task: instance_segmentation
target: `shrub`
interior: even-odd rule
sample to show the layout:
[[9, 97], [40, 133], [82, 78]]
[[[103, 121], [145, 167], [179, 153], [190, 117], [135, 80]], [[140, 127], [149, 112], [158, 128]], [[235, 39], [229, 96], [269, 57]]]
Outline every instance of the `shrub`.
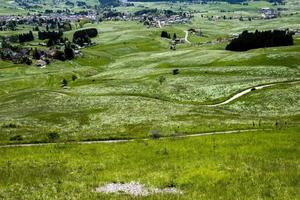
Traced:
[[12, 123], [10, 123], [6, 125], [1, 126], [4, 128], [17, 128], [17, 125]]
[[163, 76], [160, 76], [159, 79], [159, 83], [162, 85], [166, 80], [167, 79]]
[[160, 132], [157, 130], [152, 130], [150, 134], [150, 137], [153, 139], [159, 139], [161, 136]]
[[57, 140], [57, 138], [58, 140], [60, 136], [59, 135], [57, 132], [50, 132], [49, 134], [48, 132], [47, 138], [48, 136], [48, 140], [53, 141]]
[[74, 81], [78, 79], [78, 77], [77, 76], [73, 74], [72, 77], [72, 81]]
[[166, 31], [163, 31], [162, 30], [161, 35], [162, 38], [166, 38], [170, 39], [171, 38], [170, 34]]
[[179, 74], [179, 69], [174, 69], [173, 71], [173, 75], [175, 75]]
[[62, 87], [64, 87], [68, 85], [68, 81], [65, 79], [63, 79], [62, 82]]
[[13, 135], [10, 139], [10, 141], [22, 141], [23, 139], [24, 138], [20, 135], [15, 135], [14, 137]]
[[72, 60], [75, 56], [74, 50], [72, 48], [70, 43], [67, 43], [65, 46], [64, 52], [66, 60], [67, 59], [68, 60]]

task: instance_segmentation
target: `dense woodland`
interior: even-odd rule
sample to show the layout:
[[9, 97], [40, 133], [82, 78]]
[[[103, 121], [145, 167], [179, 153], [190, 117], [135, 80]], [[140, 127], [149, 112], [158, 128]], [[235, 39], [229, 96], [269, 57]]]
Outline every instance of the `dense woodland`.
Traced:
[[264, 31], [261, 32], [256, 30], [256, 31], [252, 33], [252, 32], [245, 31], [241, 34], [240, 34], [238, 38], [234, 39], [226, 46], [226, 50], [237, 51], [246, 51], [252, 49], [263, 48], [267, 47], [286, 46], [293, 45], [293, 33], [284, 30]]

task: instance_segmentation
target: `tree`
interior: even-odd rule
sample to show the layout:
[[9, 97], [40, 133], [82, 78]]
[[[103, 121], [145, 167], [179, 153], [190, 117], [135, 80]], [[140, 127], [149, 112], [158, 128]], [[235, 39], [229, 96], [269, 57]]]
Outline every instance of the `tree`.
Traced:
[[174, 69], [173, 71], [173, 75], [175, 75], [179, 74], [179, 69]]
[[120, 0], [99, 0], [100, 6], [103, 7], [115, 7], [120, 5], [121, 4]]
[[16, 21], [9, 21], [7, 26], [10, 30], [15, 31], [17, 26]]
[[68, 81], [65, 79], [63, 79], [62, 83], [62, 87], [64, 87], [68, 85]]
[[32, 41], [34, 40], [34, 37], [32, 31], [29, 31], [29, 33], [25, 33], [18, 35], [19, 41], [21, 43]]
[[176, 40], [177, 38], [177, 36], [175, 32], [173, 35], [173, 40]]
[[71, 44], [69, 41], [66, 45], [65, 43], [64, 55], [65, 53], [65, 58], [68, 60], [72, 60], [75, 56], [75, 54], [73, 48], [72, 49]]
[[56, 132], [50, 132], [50, 134], [49, 132], [47, 136], [50, 141], [54, 141], [58, 139], [59, 139], [60, 135]]
[[74, 81], [79, 78], [74, 74], [72, 76], [72, 81]]
[[171, 38], [169, 33], [166, 31], [162, 31], [161, 34], [162, 39], [163, 38], [167, 38], [170, 39]]
[[77, 44], [81, 46], [84, 46], [84, 43], [88, 43], [87, 44], [91, 43], [91, 39], [90, 38], [96, 37], [98, 34], [98, 30], [94, 28], [90, 28], [88, 29], [80, 30], [75, 32], [73, 36], [73, 41], [76, 45]]
[[33, 51], [32, 55], [33, 59], [39, 60], [41, 56], [37, 48], [36, 47]]

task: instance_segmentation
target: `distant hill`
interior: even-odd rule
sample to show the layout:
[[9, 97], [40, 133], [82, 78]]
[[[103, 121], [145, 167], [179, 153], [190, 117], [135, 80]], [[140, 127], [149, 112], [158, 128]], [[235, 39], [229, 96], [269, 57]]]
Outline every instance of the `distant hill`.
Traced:
[[[163, 2], [161, 1], [168, 2], [199, 2], [201, 1], [189, 0], [127, 0], [130, 2]], [[249, 0], [205, 0], [201, 2], [217, 1], [220, 1], [232, 3], [239, 3], [244, 2]]]
[[[163, 2], [161, 1], [170, 2], [200, 2], [200, 0], [199, 1], [195, 0], [128, 0], [128, 2]], [[248, 1], [250, 0], [202, 0], [202, 2], [218, 1], [222, 2], [235, 3], [239, 3]], [[276, 3], [281, 3], [284, 1], [282, 0], [267, 0], [272, 3], [278, 2]]]

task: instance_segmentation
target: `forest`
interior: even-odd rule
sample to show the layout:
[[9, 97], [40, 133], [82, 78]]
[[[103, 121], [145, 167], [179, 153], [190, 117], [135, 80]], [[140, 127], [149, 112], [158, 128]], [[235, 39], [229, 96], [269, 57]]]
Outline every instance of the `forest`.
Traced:
[[293, 45], [293, 33], [283, 30], [263, 31], [261, 32], [257, 30], [256, 31], [252, 33], [252, 32], [245, 31], [241, 34], [240, 34], [238, 38], [234, 39], [226, 46], [226, 50], [237, 51], [246, 51], [252, 49], [262, 48], [269, 47], [286, 46]]

